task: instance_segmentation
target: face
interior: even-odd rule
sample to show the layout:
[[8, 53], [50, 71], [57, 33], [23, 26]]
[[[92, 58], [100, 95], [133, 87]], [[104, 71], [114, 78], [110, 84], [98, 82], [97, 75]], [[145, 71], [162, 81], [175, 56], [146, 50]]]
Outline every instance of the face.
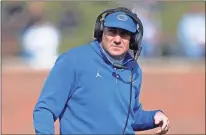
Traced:
[[125, 55], [129, 49], [129, 46], [131, 37], [131, 33], [125, 30], [117, 28], [113, 28], [105, 27], [103, 31], [102, 40], [101, 44], [105, 51], [114, 58], [116, 59], [120, 59], [124, 58]]

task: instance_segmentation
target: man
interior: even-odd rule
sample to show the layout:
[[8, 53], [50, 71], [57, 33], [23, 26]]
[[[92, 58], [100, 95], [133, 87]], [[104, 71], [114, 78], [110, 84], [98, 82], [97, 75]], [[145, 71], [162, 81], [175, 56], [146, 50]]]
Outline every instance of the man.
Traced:
[[142, 77], [142, 73], [140, 68], [135, 59], [130, 55], [128, 51], [131, 45], [134, 41], [133, 37], [137, 32], [137, 24], [129, 14], [130, 10], [123, 8], [118, 8], [113, 10], [109, 10], [105, 16], [104, 21], [100, 21], [98, 16], [95, 28], [95, 36], [97, 39], [86, 45], [74, 48], [59, 56], [45, 83], [42, 91], [34, 110], [34, 125], [36, 133], [49, 134], [54, 134], [54, 121], [59, 118], [60, 124], [60, 134], [135, 134], [135, 131], [147, 130], [160, 126], [161, 128], [156, 133], [163, 134], [169, 130], [169, 122], [167, 117], [160, 110], [144, 111], [139, 100], [139, 96]]

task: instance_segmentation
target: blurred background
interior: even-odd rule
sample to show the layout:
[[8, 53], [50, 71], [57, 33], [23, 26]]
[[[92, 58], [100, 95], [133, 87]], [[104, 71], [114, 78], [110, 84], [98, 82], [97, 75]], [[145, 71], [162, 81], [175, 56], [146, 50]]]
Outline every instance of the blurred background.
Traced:
[[[141, 97], [141, 101], [145, 110], [156, 109], [162, 109], [169, 117], [171, 124], [171, 128], [168, 134], [205, 134], [205, 2], [197, 2], [149, 1], [128, 1], [104, 1], [100, 2], [70, 1], [47, 1], [41, 2], [29, 1], [25, 2], [17, 1], [5, 1], [1, 2], [1, 33], [2, 79], [2, 134], [34, 134], [33, 125], [33, 110], [44, 82], [58, 55], [65, 52], [73, 47], [88, 43], [93, 39], [94, 24], [98, 15], [104, 10], [121, 6], [127, 7], [137, 14], [142, 21], [144, 27], [143, 48], [139, 62], [142, 67], [143, 73], [143, 81]], [[149, 130], [142, 132], [137, 132], [137, 134], [151, 134], [155, 130]], [[60, 131], [58, 121], [55, 124], [56, 134]]]

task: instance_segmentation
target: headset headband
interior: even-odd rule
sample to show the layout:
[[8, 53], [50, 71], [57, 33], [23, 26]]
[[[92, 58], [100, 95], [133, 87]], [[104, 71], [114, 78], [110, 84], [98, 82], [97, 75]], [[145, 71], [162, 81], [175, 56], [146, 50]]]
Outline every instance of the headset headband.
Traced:
[[132, 18], [133, 20], [134, 21], [138, 24], [139, 28], [138, 28], [141, 35], [143, 36], [143, 31], [144, 33], [143, 29], [143, 25], [141, 21], [137, 16], [135, 13], [133, 13], [127, 9], [122, 7], [118, 8], [112, 9], [108, 9], [104, 11], [97, 17], [97, 21], [99, 21], [102, 17], [102, 15], [106, 13], [109, 14], [107, 13], [111, 14], [109, 13], [119, 12], [123, 12]]

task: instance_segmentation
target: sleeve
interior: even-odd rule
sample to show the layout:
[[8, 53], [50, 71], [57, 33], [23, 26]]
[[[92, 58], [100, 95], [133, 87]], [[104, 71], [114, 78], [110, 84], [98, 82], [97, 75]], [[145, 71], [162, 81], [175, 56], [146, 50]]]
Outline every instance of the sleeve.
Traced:
[[69, 96], [70, 92], [73, 88], [75, 83], [75, 73], [71, 57], [67, 59], [64, 55], [60, 55], [62, 56], [59, 56], [54, 66], [48, 76], [45, 82], [38, 100], [33, 112], [33, 122], [36, 134], [54, 134], [54, 123], [58, 117], [59, 117], [65, 106]]
[[156, 113], [157, 112], [161, 110], [151, 110], [149, 111], [143, 110], [141, 102], [139, 100], [140, 91], [142, 79], [142, 73], [140, 73], [140, 84], [137, 88], [136, 86], [135, 99], [135, 106], [133, 110], [134, 114], [134, 120], [135, 120], [133, 124], [132, 125], [133, 130], [136, 131], [140, 131], [152, 129], [157, 127], [157, 124], [156, 126], [154, 120], [154, 116]]

